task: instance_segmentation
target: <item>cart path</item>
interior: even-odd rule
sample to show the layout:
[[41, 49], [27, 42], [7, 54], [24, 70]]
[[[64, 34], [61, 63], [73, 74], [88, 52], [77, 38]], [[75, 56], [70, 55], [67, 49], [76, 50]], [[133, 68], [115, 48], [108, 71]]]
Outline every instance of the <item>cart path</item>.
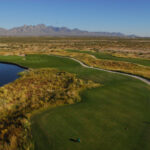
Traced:
[[77, 62], [82, 66], [86, 68], [97, 69], [95, 70], [105, 71], [106, 72], [119, 74], [131, 77], [142, 81], [149, 85], [150, 85], [150, 80], [144, 78], [139, 76], [126, 73], [115, 71], [108, 70], [94, 67], [90, 66], [89, 66], [78, 60], [74, 58], [68, 57], [65, 58], [69, 58]]
[[89, 66], [77, 59], [71, 57], [56, 55], [51, 55], [54, 56], [66, 58], [73, 60], [77, 62], [82, 66], [86, 68], [94, 69], [97, 70], [104, 71], [110, 73], [114, 73], [119, 74], [130, 77], [137, 79], [149, 85], [150, 85], [150, 80], [143, 77], [142, 77], [135, 75], [130, 74], [122, 72], [115, 71], [104, 69], [99, 68], [95, 67]]

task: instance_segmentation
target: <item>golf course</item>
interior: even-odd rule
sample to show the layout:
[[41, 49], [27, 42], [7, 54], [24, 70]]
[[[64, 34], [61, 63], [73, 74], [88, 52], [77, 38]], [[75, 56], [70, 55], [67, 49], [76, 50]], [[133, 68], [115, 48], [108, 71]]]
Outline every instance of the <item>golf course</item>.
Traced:
[[[100, 83], [101, 86], [85, 90], [80, 93], [81, 101], [77, 103], [54, 107], [50, 107], [40, 110], [32, 115], [31, 120], [31, 128], [32, 138], [34, 145], [34, 149], [39, 150], [110, 150], [150, 150], [150, 144], [149, 142], [150, 138], [150, 86], [147, 84], [137, 79], [127, 76], [115, 73], [97, 70], [93, 68], [86, 68], [77, 62], [68, 58], [66, 58], [48, 55], [26, 55], [24, 60], [22, 56], [0, 56], [0, 61], [15, 63], [28, 68], [57, 68], [58, 70], [67, 72], [78, 75], [76, 76], [84, 81], [90, 80], [96, 83]], [[80, 137], [81, 142], [76, 142], [70, 139], [76, 139]]]
[[0, 65], [0, 150], [150, 150], [150, 28], [150, 21], [149, 17], [150, 11], [150, 0], [64, 0], [2, 0], [0, 3]]

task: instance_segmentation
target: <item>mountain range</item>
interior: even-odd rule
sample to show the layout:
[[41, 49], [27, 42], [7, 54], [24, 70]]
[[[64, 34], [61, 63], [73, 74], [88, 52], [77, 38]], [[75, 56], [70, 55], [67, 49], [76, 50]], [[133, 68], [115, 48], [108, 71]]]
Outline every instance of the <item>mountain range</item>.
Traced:
[[126, 35], [122, 33], [118, 32], [92, 32], [80, 30], [75, 28], [76, 29], [70, 29], [65, 27], [61, 27], [47, 26], [43, 24], [38, 24], [40, 25], [26, 25], [18, 27], [16, 27], [9, 29], [0, 28], [0, 36], [95, 36], [99, 37], [102, 36], [119, 37], [136, 37], [136, 35]]

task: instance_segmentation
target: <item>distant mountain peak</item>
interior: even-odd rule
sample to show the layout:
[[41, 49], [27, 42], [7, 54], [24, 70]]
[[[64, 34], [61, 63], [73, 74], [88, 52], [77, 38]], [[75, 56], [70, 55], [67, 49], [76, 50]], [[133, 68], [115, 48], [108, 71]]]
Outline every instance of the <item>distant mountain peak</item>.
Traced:
[[125, 35], [119, 32], [92, 32], [80, 30], [76, 28], [74, 29], [70, 29], [66, 27], [62, 27], [46, 26], [45, 24], [31, 25], [26, 25], [26, 24], [24, 25], [19, 27], [15, 27], [11, 29], [8, 29], [0, 28], [0, 36], [95, 36], [100, 37], [100, 36], [117, 37], [137, 37], [134, 35]]

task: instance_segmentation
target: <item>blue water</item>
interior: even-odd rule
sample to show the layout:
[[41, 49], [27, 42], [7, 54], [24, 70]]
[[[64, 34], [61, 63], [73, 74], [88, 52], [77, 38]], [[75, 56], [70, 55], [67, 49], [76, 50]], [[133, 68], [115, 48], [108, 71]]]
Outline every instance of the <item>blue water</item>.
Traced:
[[0, 63], [0, 86], [2, 86], [15, 80], [19, 77], [18, 74], [18, 73], [23, 71], [24, 69], [15, 65], [10, 64]]

